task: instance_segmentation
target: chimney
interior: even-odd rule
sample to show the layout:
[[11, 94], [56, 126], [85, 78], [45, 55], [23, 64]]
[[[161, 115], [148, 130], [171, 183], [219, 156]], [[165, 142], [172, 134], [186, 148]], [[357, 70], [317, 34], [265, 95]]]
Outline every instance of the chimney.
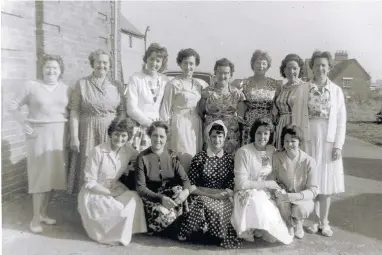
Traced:
[[335, 56], [334, 61], [338, 63], [348, 59], [348, 52], [343, 50], [338, 50], [335, 54]]

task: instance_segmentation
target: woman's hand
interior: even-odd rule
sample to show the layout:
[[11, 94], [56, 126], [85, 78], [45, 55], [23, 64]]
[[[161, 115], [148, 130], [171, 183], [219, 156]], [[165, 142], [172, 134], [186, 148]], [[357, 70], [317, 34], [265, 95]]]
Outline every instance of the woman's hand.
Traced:
[[229, 198], [230, 197], [230, 193], [226, 191], [225, 191], [212, 195], [212, 198], [219, 200], [224, 200]]
[[272, 180], [270, 181], [264, 181], [264, 184], [265, 188], [270, 189], [274, 189], [278, 190], [282, 188], [277, 184], [277, 182]]
[[122, 195], [126, 190], [126, 189], [120, 186], [118, 186], [118, 187], [112, 190], [111, 193], [112, 196], [115, 197]]
[[334, 161], [338, 160], [342, 157], [342, 153], [341, 149], [337, 148], [333, 148], [332, 153], [332, 160]]
[[80, 150], [80, 142], [78, 138], [78, 137], [74, 138], [71, 138], [70, 143], [70, 149], [76, 152], [79, 152]]
[[166, 196], [165, 195], [162, 199], [162, 204], [165, 208], [170, 209], [171, 209], [177, 206], [177, 203], [176, 203], [170, 198]]
[[186, 189], [182, 191], [178, 194], [178, 195], [174, 201], [177, 205], [181, 204], [186, 200], [189, 195], [189, 191], [190, 190]]

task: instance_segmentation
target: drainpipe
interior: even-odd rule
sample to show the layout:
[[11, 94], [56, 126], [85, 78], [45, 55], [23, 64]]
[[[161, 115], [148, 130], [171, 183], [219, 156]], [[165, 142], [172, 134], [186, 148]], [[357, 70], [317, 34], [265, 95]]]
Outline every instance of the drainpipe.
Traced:
[[113, 1], [114, 5], [113, 11], [114, 16], [114, 20], [113, 35], [114, 35], [113, 48], [114, 61], [113, 65], [114, 69], [113, 76], [114, 74], [114, 80], [117, 80], [118, 78], [118, 36], [118, 2], [120, 2], [115, 0]]

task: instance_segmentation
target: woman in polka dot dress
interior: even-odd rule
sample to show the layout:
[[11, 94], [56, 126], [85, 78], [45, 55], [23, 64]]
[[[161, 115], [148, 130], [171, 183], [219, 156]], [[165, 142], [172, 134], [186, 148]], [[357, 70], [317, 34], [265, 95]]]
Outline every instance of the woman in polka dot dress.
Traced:
[[228, 130], [220, 119], [211, 123], [206, 129], [206, 135], [208, 142], [208, 148], [198, 153], [192, 160], [191, 166], [188, 174], [191, 183], [198, 188], [192, 194], [189, 212], [186, 216], [180, 227], [179, 240], [193, 239], [196, 235], [205, 237], [209, 237], [218, 241], [220, 245], [226, 248], [236, 248], [240, 246], [240, 242], [230, 221], [233, 207], [232, 200], [234, 184], [234, 171], [233, 173], [234, 163], [232, 155], [224, 152], [223, 147]]

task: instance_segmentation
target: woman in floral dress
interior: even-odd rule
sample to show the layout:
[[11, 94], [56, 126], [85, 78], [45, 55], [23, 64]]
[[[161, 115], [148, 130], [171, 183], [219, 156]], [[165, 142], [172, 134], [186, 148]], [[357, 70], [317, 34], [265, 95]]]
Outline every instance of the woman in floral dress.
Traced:
[[70, 124], [71, 138], [70, 145], [71, 149], [74, 153], [71, 158], [68, 182], [68, 192], [74, 194], [78, 193], [84, 181], [84, 169], [87, 156], [94, 147], [108, 140], [107, 129], [115, 117], [123, 113], [123, 104], [121, 104], [122, 90], [122, 84], [116, 81], [112, 82], [107, 76], [110, 70], [111, 58], [104, 50], [99, 49], [93, 52], [89, 56], [90, 65], [94, 69], [92, 74], [77, 81], [72, 92], [69, 104], [70, 114]]
[[276, 123], [275, 138], [275, 146], [277, 150], [282, 150], [281, 139], [280, 139], [283, 128], [288, 125], [292, 123], [292, 111], [294, 103], [296, 99], [296, 90], [303, 82], [300, 78], [302, 77], [303, 73], [304, 62], [298, 55], [294, 54], [288, 54], [283, 60], [281, 64], [280, 69], [281, 76], [287, 79], [287, 83], [283, 84], [276, 92], [273, 109], [274, 118]]
[[187, 198], [189, 193], [193, 191], [188, 177], [175, 153], [165, 148], [167, 137], [169, 130], [168, 126], [162, 121], [154, 121], [148, 129], [148, 134], [151, 139], [151, 146], [140, 153], [137, 159], [135, 167], [136, 177], [136, 190], [143, 199], [148, 231], [149, 234], [155, 234], [168, 235], [175, 238], [176, 231], [172, 231], [176, 225], [177, 219], [187, 211]]
[[232, 155], [225, 152], [223, 148], [226, 135], [228, 131], [224, 124], [220, 119], [211, 123], [205, 130], [209, 136], [207, 150], [200, 151], [193, 159], [191, 165], [189, 176], [191, 183], [196, 186], [196, 190], [192, 193], [190, 205], [189, 207], [190, 211], [186, 216], [180, 227], [180, 231], [178, 237], [179, 240], [187, 240], [197, 236], [206, 238], [211, 237], [217, 241], [219, 245], [228, 248], [235, 248], [239, 247], [241, 243], [236, 234], [235, 230], [231, 224], [230, 219], [233, 207], [232, 200], [234, 184], [233, 165], [234, 164]]
[[164, 92], [165, 87], [169, 80], [167, 76], [160, 73], [167, 68], [168, 53], [166, 48], [156, 43], [152, 43], [147, 49], [143, 58], [146, 67], [141, 71], [133, 74], [130, 78], [125, 91], [127, 115], [136, 122], [136, 126], [134, 129], [134, 133], [129, 142], [136, 150], [141, 151], [149, 147], [150, 145], [150, 139], [148, 136], [146, 131], [153, 121], [159, 120], [159, 111]]
[[234, 208], [232, 216], [232, 223], [239, 237], [243, 238], [249, 241], [254, 241], [254, 237], [260, 237], [269, 242], [279, 241], [285, 244], [290, 244], [294, 238], [288, 233], [288, 229], [276, 204], [275, 197], [271, 194], [280, 187], [272, 177], [272, 157], [276, 149], [269, 143], [270, 137], [273, 130], [273, 125], [269, 121], [262, 119], [257, 119], [252, 126], [250, 134], [252, 143], [245, 145], [238, 150], [235, 157], [235, 188], [237, 191], [234, 197]]
[[217, 80], [216, 84], [212, 87], [210, 87], [203, 91], [200, 104], [202, 115], [204, 119], [204, 129], [216, 120], [222, 120], [225, 125], [228, 129], [228, 133], [225, 140], [224, 151], [233, 155], [240, 146], [240, 133], [237, 115], [237, 107], [239, 102], [244, 100], [244, 94], [237, 89], [229, 85], [229, 82], [234, 72], [234, 64], [226, 58], [216, 61], [214, 69]]
[[266, 72], [271, 66], [271, 58], [267, 53], [257, 49], [253, 54], [251, 60], [251, 67], [255, 75], [241, 81], [245, 100], [239, 103], [238, 114], [243, 120], [244, 123], [242, 137], [242, 145], [250, 144], [250, 130], [253, 123], [257, 118], [264, 118], [273, 121], [272, 111], [274, 98], [277, 89], [279, 85], [277, 84], [276, 80], [265, 76]]
[[202, 80], [198, 79], [192, 77], [193, 73], [200, 62], [200, 56], [194, 49], [186, 49], [179, 52], [177, 58], [177, 63], [182, 70], [182, 75], [176, 77], [167, 84], [164, 95], [160, 111], [160, 115], [161, 119], [169, 124], [171, 131], [171, 136], [169, 140], [169, 149], [177, 153], [183, 167], [187, 172], [191, 163], [192, 157], [202, 149], [203, 142], [202, 129], [202, 122], [200, 117], [199, 106], [202, 90], [209, 85]]

